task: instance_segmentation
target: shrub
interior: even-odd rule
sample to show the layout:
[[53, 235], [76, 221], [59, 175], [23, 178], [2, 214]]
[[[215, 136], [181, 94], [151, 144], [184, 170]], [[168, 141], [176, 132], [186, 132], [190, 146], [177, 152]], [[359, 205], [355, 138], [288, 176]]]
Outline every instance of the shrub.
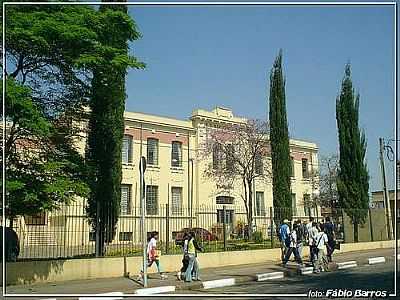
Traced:
[[253, 240], [258, 243], [259, 243], [263, 242], [263, 238], [262, 233], [261, 231], [257, 231], [253, 233]]

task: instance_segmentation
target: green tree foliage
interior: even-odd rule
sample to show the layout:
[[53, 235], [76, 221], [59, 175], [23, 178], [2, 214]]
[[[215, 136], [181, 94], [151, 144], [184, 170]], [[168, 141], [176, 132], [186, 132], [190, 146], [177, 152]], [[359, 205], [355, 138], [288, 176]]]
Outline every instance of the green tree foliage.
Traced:
[[336, 116], [338, 129], [339, 145], [339, 169], [337, 181], [337, 186], [340, 207], [344, 209], [346, 213], [351, 219], [354, 226], [354, 240], [358, 242], [358, 224], [364, 224], [368, 211], [369, 196], [368, 198], [369, 180], [367, 166], [365, 162], [366, 146], [365, 133], [360, 131], [358, 122], [359, 118], [359, 94], [355, 95], [352, 85], [350, 65], [346, 64], [345, 75], [342, 82], [341, 92], [336, 101]]
[[100, 42], [113, 50], [104, 54], [104, 62], [113, 61], [112, 64], [98, 64], [93, 70], [92, 93], [90, 103], [91, 115], [89, 121], [88, 154], [89, 163], [91, 168], [90, 183], [91, 192], [88, 203], [87, 212], [91, 223], [98, 233], [98, 239], [97, 255], [104, 255], [104, 243], [111, 242], [115, 234], [115, 229], [119, 214], [120, 208], [122, 168], [121, 155], [122, 143], [124, 132], [125, 88], [125, 77], [128, 67], [135, 68], [143, 68], [144, 65], [128, 54], [128, 43], [138, 39], [140, 35], [133, 20], [129, 18], [126, 12], [126, 5], [100, 5], [99, 19], [102, 24], [98, 33]]
[[283, 77], [282, 64], [282, 51], [280, 50], [270, 74], [270, 86], [269, 109], [270, 138], [272, 162], [273, 194], [274, 217], [276, 222], [282, 222], [284, 218], [291, 219], [292, 215], [291, 191], [290, 186], [291, 164], [289, 145], [288, 126], [286, 112], [285, 85], [285, 81]]
[[[103, 66], [120, 70], [136, 63], [133, 58], [104, 42], [101, 33], [107, 30], [106, 18], [111, 17], [97, 11], [92, 7], [81, 5], [6, 5], [6, 117], [6, 133], [5, 140], [7, 209], [10, 216], [33, 214], [57, 208], [60, 204], [70, 202], [76, 195], [88, 196], [87, 173], [82, 156], [74, 146], [81, 130], [78, 125], [87, 117], [83, 109], [91, 97], [93, 73]], [[125, 15], [120, 21], [127, 26], [131, 26], [133, 22]]]

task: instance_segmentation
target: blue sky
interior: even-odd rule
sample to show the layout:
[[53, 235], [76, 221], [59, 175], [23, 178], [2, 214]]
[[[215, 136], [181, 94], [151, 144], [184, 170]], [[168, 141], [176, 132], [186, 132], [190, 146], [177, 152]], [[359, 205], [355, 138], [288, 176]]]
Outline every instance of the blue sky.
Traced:
[[[143, 37], [131, 45], [133, 54], [148, 65], [145, 71], [130, 70], [127, 77], [127, 110], [187, 119], [195, 108], [211, 109], [218, 105], [231, 108], [235, 114], [249, 118], [266, 118], [268, 113], [269, 73], [273, 62], [280, 48], [283, 48], [288, 120], [291, 137], [312, 141], [318, 144], [322, 155], [336, 153], [338, 148], [335, 112], [335, 100], [339, 92], [346, 62], [351, 61], [353, 83], [356, 90], [360, 92], [360, 126], [365, 130], [368, 142], [367, 159], [371, 178], [370, 190], [381, 189], [380, 171], [378, 161], [378, 137], [393, 138], [394, 122], [394, 14], [391, 6], [313, 6], [218, 6], [194, 7], [173, 6], [165, 7], [140, 7], [130, 6], [129, 12], [136, 22]], [[391, 165], [387, 171], [393, 172]]]

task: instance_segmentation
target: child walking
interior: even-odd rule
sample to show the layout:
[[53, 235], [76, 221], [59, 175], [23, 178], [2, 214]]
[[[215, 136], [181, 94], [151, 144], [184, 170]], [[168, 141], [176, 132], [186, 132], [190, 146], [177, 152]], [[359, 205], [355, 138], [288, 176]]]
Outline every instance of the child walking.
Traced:
[[[160, 274], [161, 279], [165, 279], [168, 277], [164, 274], [160, 261], [160, 252], [157, 247], [158, 233], [159, 232], [155, 231], [151, 233], [149, 243], [148, 241], [147, 250], [147, 266], [148, 268], [152, 266], [154, 262], [155, 263], [159, 274]], [[138, 279], [139, 280], [143, 280], [143, 276], [144, 276], [143, 270], [142, 269]]]

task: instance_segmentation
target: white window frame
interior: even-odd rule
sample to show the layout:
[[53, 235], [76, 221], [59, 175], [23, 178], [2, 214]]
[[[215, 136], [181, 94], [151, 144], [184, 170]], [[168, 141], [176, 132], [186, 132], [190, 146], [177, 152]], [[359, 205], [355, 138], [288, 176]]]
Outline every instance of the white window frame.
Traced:
[[182, 214], [183, 194], [183, 188], [181, 187], [171, 187], [171, 213], [174, 215], [178, 215]]
[[182, 142], [178, 141], [172, 141], [171, 146], [171, 166], [174, 167], [182, 167], [182, 151], [183, 153], [182, 146]]
[[[132, 164], [133, 158], [133, 137], [130, 135], [124, 135], [122, 144], [121, 155], [122, 164]], [[127, 147], [127, 149], [124, 148]], [[127, 142], [127, 146], [126, 144]]]
[[[147, 141], [147, 162], [150, 166], [151, 165], [157, 166], [159, 163], [159, 140], [155, 138], [148, 138]], [[152, 160], [150, 159], [151, 153], [152, 151]]]

